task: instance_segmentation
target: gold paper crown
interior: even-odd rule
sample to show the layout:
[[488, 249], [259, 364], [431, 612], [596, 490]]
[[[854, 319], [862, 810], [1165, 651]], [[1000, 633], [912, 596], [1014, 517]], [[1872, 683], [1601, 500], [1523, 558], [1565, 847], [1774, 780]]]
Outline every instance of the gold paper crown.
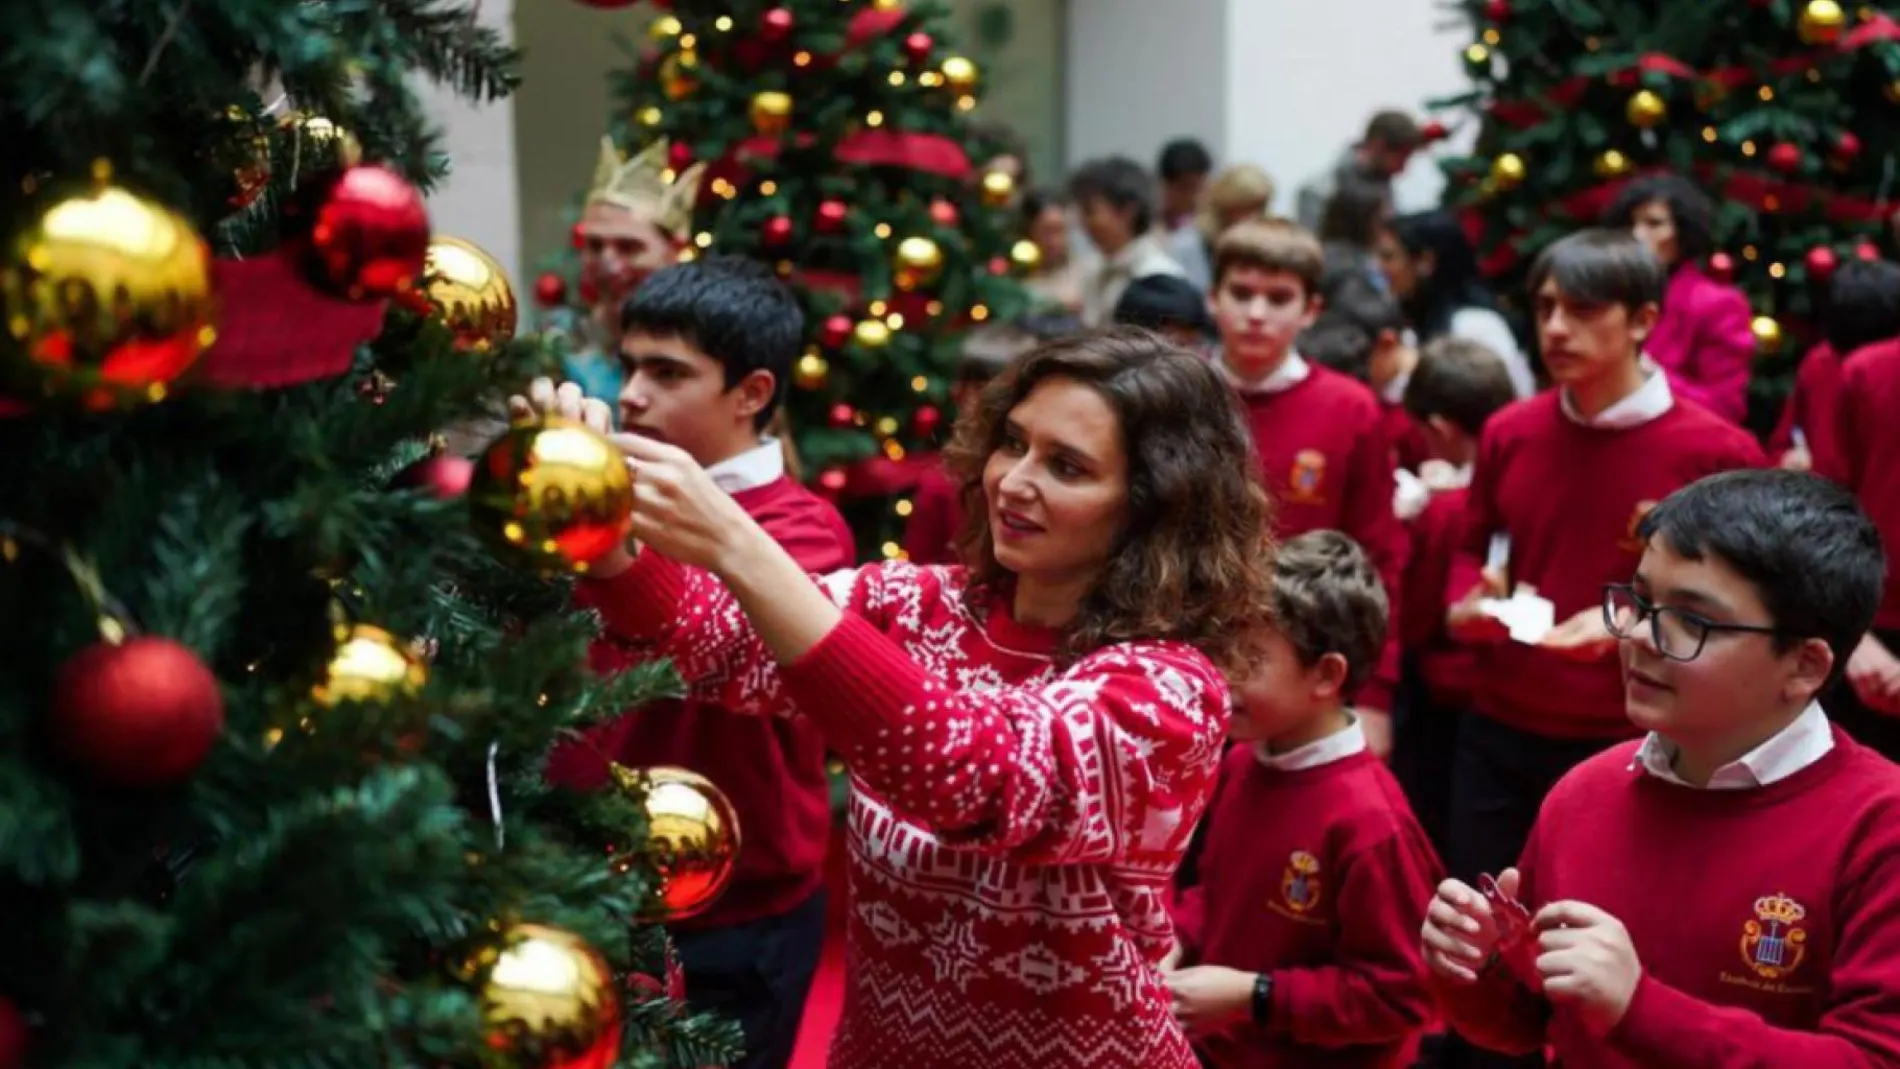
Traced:
[[650, 213], [657, 227], [683, 240], [691, 225], [692, 213], [705, 165], [701, 162], [674, 176], [667, 164], [668, 146], [664, 140], [653, 142], [631, 159], [623, 162], [610, 137], [602, 137], [599, 161], [587, 202], [612, 204], [632, 211]]

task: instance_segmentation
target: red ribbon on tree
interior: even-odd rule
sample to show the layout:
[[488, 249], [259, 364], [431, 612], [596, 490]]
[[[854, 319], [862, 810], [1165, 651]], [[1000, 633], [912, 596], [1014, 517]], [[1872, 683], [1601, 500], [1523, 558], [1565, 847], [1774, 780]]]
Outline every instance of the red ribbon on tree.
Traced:
[[357, 302], [329, 297], [311, 287], [284, 256], [273, 254], [245, 260], [219, 259], [213, 263], [213, 280], [221, 302], [216, 343], [199, 359], [192, 377], [221, 387], [281, 387], [344, 374], [350, 368], [357, 348], [380, 333], [387, 304], [382, 301]]

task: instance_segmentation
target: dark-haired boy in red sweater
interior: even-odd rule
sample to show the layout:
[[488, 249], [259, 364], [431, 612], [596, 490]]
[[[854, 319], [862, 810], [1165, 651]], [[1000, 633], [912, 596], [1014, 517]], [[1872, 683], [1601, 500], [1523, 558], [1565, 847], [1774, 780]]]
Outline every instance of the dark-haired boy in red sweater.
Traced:
[[1275, 626], [1263, 634], [1253, 674], [1236, 685], [1237, 706], [1229, 733], [1239, 744], [1225, 758], [1208, 812], [1200, 885], [1186, 892], [1176, 905], [1179, 951], [1166, 965], [1176, 1013], [1207, 1065], [1223, 1069], [1317, 1066], [1383, 1068], [1410, 1065], [1419, 1034], [1430, 1016], [1414, 934], [1440, 866], [1392, 776], [1372, 754], [1346, 702], [1378, 656], [1387, 625], [1385, 600], [1378, 577], [1357, 545], [1340, 533], [1319, 530], [1286, 542], [1276, 562]]
[[1884, 564], [1879, 535], [1846, 491], [1816, 476], [1786, 471], [1738, 471], [1706, 478], [1666, 498], [1638, 527], [1645, 548], [1629, 582], [1606, 587], [1601, 611], [1619, 643], [1629, 719], [1648, 736], [1582, 763], [1551, 791], [1517, 867], [1498, 874], [1499, 889], [1530, 912], [1522, 943], [1500, 943], [1503, 914], [1465, 882], [1447, 880], [1430, 904], [1421, 944], [1440, 1006], [1463, 1033], [1500, 1052], [1554, 1051], [1566, 1069], [1861, 1069], [1900, 1065], [1900, 770], [1829, 723], [1816, 700], [1874, 617]]
[[[1836, 470], [1818, 469], [1849, 487], [1872, 517], [1887, 547], [1890, 560], [1900, 556], [1900, 338], [1865, 347], [1854, 354], [1843, 370], [1838, 412]], [[1871, 629], [1857, 647], [1846, 668], [1848, 687], [1829, 699], [1829, 708], [1850, 734], [1892, 759], [1900, 760], [1900, 575], [1891, 570], [1885, 579], [1884, 594]]]

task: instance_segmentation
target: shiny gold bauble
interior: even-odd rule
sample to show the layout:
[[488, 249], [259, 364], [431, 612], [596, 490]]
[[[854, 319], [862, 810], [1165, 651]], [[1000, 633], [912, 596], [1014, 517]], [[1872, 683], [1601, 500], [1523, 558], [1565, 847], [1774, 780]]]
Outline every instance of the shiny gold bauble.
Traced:
[[1474, 72], [1480, 72], [1488, 69], [1491, 58], [1491, 53], [1488, 47], [1480, 43], [1473, 43], [1466, 48], [1463, 54], [1464, 59], [1468, 67]]
[[762, 91], [753, 97], [749, 107], [749, 114], [753, 127], [758, 134], [773, 137], [781, 135], [789, 128], [794, 105], [790, 94], [778, 91]]
[[1521, 184], [1527, 176], [1527, 166], [1522, 157], [1514, 153], [1506, 153], [1499, 156], [1493, 161], [1490, 173], [1490, 178], [1498, 190], [1509, 190]]
[[1032, 273], [1041, 267], [1042, 253], [1038, 243], [1026, 238], [1017, 240], [1011, 247], [1010, 259], [1015, 268], [1025, 273]]
[[799, 358], [794, 367], [794, 384], [803, 390], [814, 391], [822, 389], [827, 385], [829, 376], [829, 363], [823, 356], [816, 353], [806, 353]]
[[899, 242], [894, 256], [895, 280], [899, 288], [907, 291], [934, 283], [941, 275], [944, 264], [943, 252], [937, 242], [927, 237], [908, 237]]
[[100, 161], [91, 187], [57, 196], [29, 218], [0, 255], [0, 306], [10, 344], [0, 353], [2, 373], [38, 379], [36, 385], [48, 394], [75, 399], [94, 410], [163, 400], [172, 384], [216, 338], [212, 324], [216, 313], [209, 249], [187, 219], [159, 203], [110, 183], [110, 167]]
[[1007, 208], [1014, 202], [1017, 190], [1017, 184], [1015, 178], [1007, 172], [999, 170], [991, 170], [984, 173], [980, 182], [981, 201], [989, 208]]
[[648, 820], [645, 839], [615, 853], [614, 868], [622, 873], [644, 866], [661, 879], [652, 909], [658, 920], [677, 921], [701, 913], [714, 903], [730, 881], [741, 845], [741, 830], [731, 802], [710, 780], [688, 769], [664, 766], [635, 770], [613, 763], [610, 768], [614, 789], [639, 802]]
[[475, 527], [504, 557], [543, 572], [585, 573], [592, 563], [624, 543], [628, 533], [633, 499], [631, 475], [625, 459], [605, 438], [583, 424], [555, 417], [514, 423], [480, 458], [468, 494]]
[[893, 333], [886, 323], [877, 319], [863, 319], [856, 324], [852, 333], [853, 339], [859, 346], [869, 349], [880, 349], [889, 344]]
[[513, 338], [518, 322], [518, 305], [508, 279], [500, 264], [474, 244], [458, 238], [438, 234], [430, 240], [425, 269], [424, 294], [455, 335], [458, 349], [484, 352]]
[[940, 71], [943, 76], [945, 85], [955, 93], [962, 94], [972, 92], [977, 82], [979, 74], [977, 65], [970, 59], [960, 56], [952, 56], [945, 59], [940, 66]]
[[313, 689], [313, 697], [323, 706], [333, 706], [346, 701], [384, 703], [400, 698], [413, 697], [427, 682], [428, 668], [411, 647], [380, 628], [365, 624], [356, 624], [339, 630], [339, 643], [328, 664], [324, 677]]
[[1632, 167], [1631, 162], [1625, 154], [1613, 148], [1600, 153], [1593, 164], [1593, 170], [1598, 177], [1609, 179], [1619, 177], [1628, 173]]
[[1667, 106], [1662, 97], [1653, 91], [1646, 89], [1637, 92], [1630, 97], [1626, 105], [1626, 118], [1633, 125], [1641, 129], [1650, 129], [1662, 123], [1667, 117]]
[[648, 29], [648, 36], [655, 41], [662, 41], [668, 38], [679, 36], [683, 31], [683, 25], [677, 17], [669, 14], [660, 16], [653, 20]]
[[306, 163], [315, 162], [326, 154], [343, 166], [353, 166], [363, 161], [363, 148], [354, 134], [323, 116], [304, 113], [291, 113], [281, 124], [284, 130], [297, 130], [304, 151], [314, 153], [304, 157]]
[[1839, 39], [1846, 23], [1846, 15], [1841, 5], [1835, 0], [1808, 0], [1797, 20], [1798, 35], [1803, 42], [1810, 45], [1830, 45]]
[[1753, 317], [1750, 325], [1760, 353], [1771, 354], [1779, 351], [1783, 343], [1784, 337], [1782, 326], [1775, 318], [1765, 315]]
[[657, 127], [663, 122], [664, 116], [661, 110], [656, 106], [649, 105], [639, 109], [635, 115], [635, 119], [641, 126], [650, 127]]
[[574, 934], [553, 927], [522, 923], [508, 927], [499, 946], [487, 948], [466, 966], [479, 996], [488, 1047], [504, 1055], [508, 1065], [523, 1069], [610, 1069], [619, 1059], [623, 1026], [620, 991], [607, 964], [591, 946]]

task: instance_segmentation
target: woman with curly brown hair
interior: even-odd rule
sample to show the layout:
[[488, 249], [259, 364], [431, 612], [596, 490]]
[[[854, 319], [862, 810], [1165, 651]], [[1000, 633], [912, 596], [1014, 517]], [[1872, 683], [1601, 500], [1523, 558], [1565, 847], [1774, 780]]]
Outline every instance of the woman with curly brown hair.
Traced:
[[[1079, 1066], [1192, 1069], [1196, 1061], [1172, 1016], [1157, 966], [1172, 944], [1163, 895], [1212, 787], [1230, 700], [1222, 669], [1239, 669], [1243, 633], [1270, 612], [1272, 557], [1264, 497], [1231, 392], [1211, 365], [1142, 331], [1119, 330], [1058, 341], [1027, 354], [960, 423], [954, 456], [971, 519], [962, 541], [968, 568], [875, 564], [813, 581], [678, 449], [635, 438], [617, 438], [635, 470], [634, 548], [600, 567], [584, 592], [617, 637], [672, 659], [692, 691], [735, 711], [812, 717], [852, 768], [847, 998], [829, 1063], [843, 1069]], [[562, 410], [549, 384], [538, 383], [536, 408]]]

